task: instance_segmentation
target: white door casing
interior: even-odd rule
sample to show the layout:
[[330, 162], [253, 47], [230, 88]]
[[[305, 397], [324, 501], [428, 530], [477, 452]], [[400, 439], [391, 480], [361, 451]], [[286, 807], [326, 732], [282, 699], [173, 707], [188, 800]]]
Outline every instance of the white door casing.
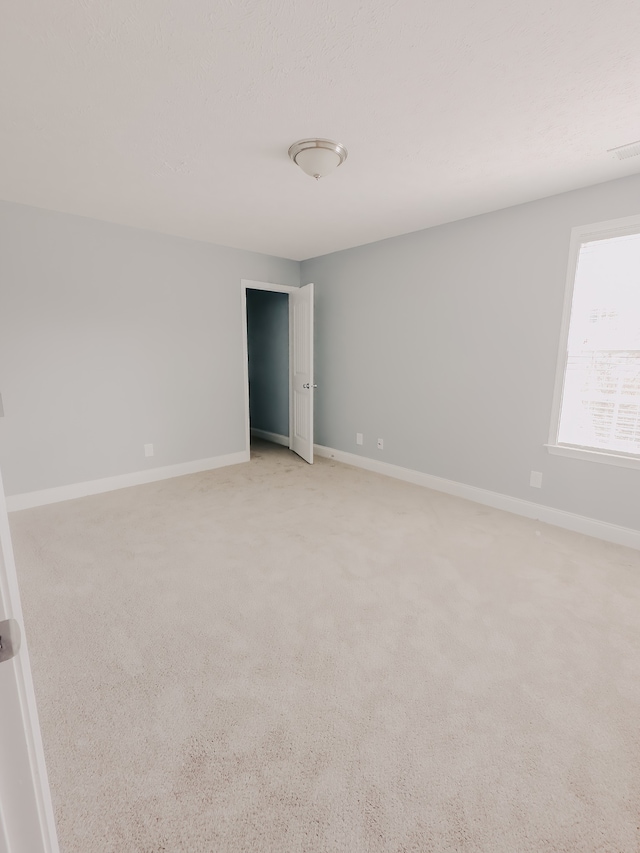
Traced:
[[22, 638], [18, 653], [11, 659], [0, 663], [0, 693], [1, 711], [0, 734], [0, 853], [59, 853], [30, 667], [28, 651], [24, 634], [22, 613], [2, 479], [0, 474], [0, 621], [12, 618], [18, 622]]
[[298, 454], [309, 463], [313, 463], [313, 397], [314, 381], [313, 358], [314, 328], [314, 287], [312, 283], [301, 287], [274, 284], [249, 280], [241, 280], [242, 333], [244, 366], [245, 426], [247, 459], [250, 451], [250, 421], [249, 398], [247, 321], [246, 290], [251, 289], [287, 293], [289, 300], [289, 448]]
[[290, 416], [291, 449], [309, 463], [313, 463], [314, 375], [313, 363], [314, 323], [314, 284], [310, 283], [290, 293], [290, 299], [291, 393], [292, 406]]

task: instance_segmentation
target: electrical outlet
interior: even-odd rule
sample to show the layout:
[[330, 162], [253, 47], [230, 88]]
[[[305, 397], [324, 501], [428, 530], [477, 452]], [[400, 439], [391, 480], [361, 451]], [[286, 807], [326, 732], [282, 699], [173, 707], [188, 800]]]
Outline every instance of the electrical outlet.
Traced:
[[384, 443], [382, 438], [378, 438], [377, 443], [377, 447], [379, 450], [383, 450], [384, 446]]
[[356, 444], [359, 445], [363, 445], [363, 434], [361, 433], [357, 433], [356, 436]]
[[530, 487], [541, 488], [542, 486], [542, 472], [531, 471], [530, 476]]
[[151, 457], [154, 455], [154, 451], [153, 444], [145, 444], [144, 447], [144, 453], [145, 457]]

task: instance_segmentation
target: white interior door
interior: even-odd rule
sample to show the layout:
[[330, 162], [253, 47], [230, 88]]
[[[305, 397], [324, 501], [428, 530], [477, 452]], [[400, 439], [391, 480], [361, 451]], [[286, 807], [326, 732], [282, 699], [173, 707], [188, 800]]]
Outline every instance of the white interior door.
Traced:
[[314, 390], [313, 347], [314, 285], [310, 283], [290, 293], [291, 362], [292, 398], [290, 425], [291, 449], [309, 463], [313, 463], [313, 408]]
[[[4, 635], [0, 643], [0, 710], [0, 853], [58, 853], [58, 847], [33, 689], [28, 653], [22, 628], [22, 616], [3, 485], [0, 475], [0, 636]], [[7, 631], [9, 619], [13, 619], [22, 635], [17, 654], [9, 659], [1, 660], [11, 644], [11, 635]]]

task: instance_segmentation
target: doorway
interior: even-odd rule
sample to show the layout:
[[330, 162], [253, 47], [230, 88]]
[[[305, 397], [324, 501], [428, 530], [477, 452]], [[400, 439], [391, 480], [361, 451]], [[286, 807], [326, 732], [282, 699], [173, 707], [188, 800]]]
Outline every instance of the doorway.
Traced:
[[289, 392], [289, 296], [285, 293], [252, 289], [246, 289], [250, 437], [263, 439], [288, 447], [290, 443]]
[[251, 435], [287, 446], [309, 463], [313, 463], [313, 404], [314, 400], [313, 353], [314, 287], [312, 283], [297, 287], [242, 280], [241, 293], [244, 366], [246, 448], [250, 455]]

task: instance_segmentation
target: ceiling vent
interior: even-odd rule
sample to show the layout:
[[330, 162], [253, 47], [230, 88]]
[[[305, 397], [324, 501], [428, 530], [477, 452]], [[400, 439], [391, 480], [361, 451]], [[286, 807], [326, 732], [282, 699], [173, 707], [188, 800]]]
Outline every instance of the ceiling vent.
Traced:
[[608, 153], [614, 154], [617, 158], [621, 160], [640, 155], [640, 141], [632, 143], [608, 150]]

